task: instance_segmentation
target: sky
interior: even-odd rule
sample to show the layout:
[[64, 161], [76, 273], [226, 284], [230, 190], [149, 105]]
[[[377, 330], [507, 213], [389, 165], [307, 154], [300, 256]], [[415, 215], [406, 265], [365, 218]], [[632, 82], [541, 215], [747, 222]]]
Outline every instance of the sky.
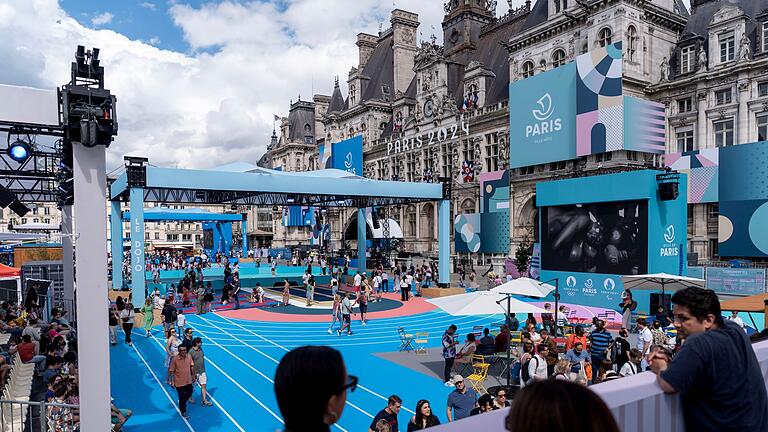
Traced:
[[[77, 44], [100, 48], [106, 86], [118, 99], [119, 134], [107, 152], [107, 170], [121, 166], [123, 155], [148, 157], [152, 165], [191, 168], [209, 168], [237, 161], [256, 163], [270, 140], [274, 115], [287, 116], [290, 100], [311, 100], [312, 94], [331, 94], [335, 75], [341, 76], [342, 91], [346, 94], [345, 76], [357, 62], [356, 33], [377, 33], [381, 24], [386, 30], [392, 6], [419, 14], [419, 39], [428, 39], [433, 32], [442, 41], [443, 0], [216, 0], [0, 0], [0, 83], [51, 89], [69, 82], [70, 67]], [[503, 0], [497, 2], [497, 15], [504, 15], [510, 6]], [[512, 0], [516, 7], [526, 0]]]

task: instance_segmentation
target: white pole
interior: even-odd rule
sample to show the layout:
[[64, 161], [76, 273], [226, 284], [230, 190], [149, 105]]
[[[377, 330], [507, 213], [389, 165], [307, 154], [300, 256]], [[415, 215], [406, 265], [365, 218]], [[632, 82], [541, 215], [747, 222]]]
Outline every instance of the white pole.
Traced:
[[107, 284], [107, 218], [105, 200], [107, 190], [105, 162], [105, 146], [89, 148], [73, 142], [74, 166], [74, 202], [77, 292], [76, 296], [78, 341], [78, 357], [81, 373], [79, 378], [80, 404], [80, 431], [106, 431], [110, 429], [110, 368], [108, 338], [108, 316], [106, 308]]

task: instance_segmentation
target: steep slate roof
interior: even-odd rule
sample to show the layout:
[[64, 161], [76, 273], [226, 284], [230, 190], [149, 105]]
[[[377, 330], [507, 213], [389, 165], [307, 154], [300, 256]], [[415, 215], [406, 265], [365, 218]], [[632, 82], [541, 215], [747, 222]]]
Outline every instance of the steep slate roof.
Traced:
[[694, 33], [706, 37], [708, 33], [707, 28], [716, 12], [721, 9], [727, 6], [738, 6], [751, 18], [747, 23], [747, 34], [754, 44], [755, 36], [754, 32], [756, 25], [754, 19], [760, 12], [768, 8], [768, 0], [713, 0], [708, 2], [699, 4], [693, 9], [693, 13], [691, 14], [683, 33]]
[[[288, 120], [289, 122], [289, 140], [303, 142], [305, 136], [309, 135], [314, 137], [314, 127], [315, 123], [314, 108], [308, 107], [313, 103], [303, 102], [296, 102], [307, 104], [307, 107], [299, 106], [291, 110]], [[309, 132], [305, 131], [305, 125], [309, 125], [310, 129]]]
[[548, 17], [548, 2], [545, 0], [536, 0], [536, 1], [532, 8], [530, 13], [526, 19], [520, 31], [524, 31], [534, 27], [547, 21]]
[[336, 80], [335, 86], [333, 91], [327, 112], [329, 113], [334, 112], [340, 112], [344, 109], [345, 105], [345, 101], [342, 95], [339, 87], [338, 80]]
[[389, 90], [388, 100], [394, 100], [394, 72], [393, 33], [391, 32], [379, 41], [371, 56], [361, 72], [364, 76], [370, 78], [361, 90], [361, 101], [376, 100], [385, 100], [382, 90], [382, 86], [386, 85]]
[[[739, 6], [749, 18], [746, 24], [746, 33], [751, 43], [751, 52], [755, 54], [756, 38], [756, 31], [757, 23], [754, 18], [768, 8], [768, 0], [713, 0], [705, 1], [699, 0], [694, 6], [683, 31], [681, 35], [694, 34], [704, 38], [703, 41], [704, 46], [709, 52], [708, 41], [708, 27], [711, 22], [714, 15], [721, 9], [728, 6]], [[677, 54], [675, 53], [670, 61], [670, 68], [673, 76], [679, 71], [678, 64]], [[736, 41], [737, 46], [738, 51], [738, 41]]]

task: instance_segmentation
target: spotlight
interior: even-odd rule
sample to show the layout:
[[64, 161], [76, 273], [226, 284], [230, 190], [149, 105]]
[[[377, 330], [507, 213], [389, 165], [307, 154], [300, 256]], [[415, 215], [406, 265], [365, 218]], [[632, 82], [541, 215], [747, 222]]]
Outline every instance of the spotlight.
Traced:
[[18, 139], [8, 146], [7, 152], [10, 157], [15, 161], [20, 163], [26, 161], [30, 157], [31, 151], [30, 145], [24, 141]]
[[14, 200], [10, 205], [9, 208], [16, 214], [20, 217], [24, 217], [30, 210], [28, 207], [18, 200]]

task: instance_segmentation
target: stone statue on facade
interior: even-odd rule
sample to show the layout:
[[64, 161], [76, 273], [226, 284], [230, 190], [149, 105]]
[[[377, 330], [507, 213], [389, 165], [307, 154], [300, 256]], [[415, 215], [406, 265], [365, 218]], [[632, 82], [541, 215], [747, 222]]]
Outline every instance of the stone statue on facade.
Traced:
[[568, 59], [573, 60], [575, 56], [575, 37], [573, 34], [569, 39], [568, 54]]
[[750, 43], [745, 33], [742, 33], [741, 40], [740, 38], [739, 59], [740, 61], [744, 61], [749, 59], [751, 50], [750, 49]]
[[669, 65], [667, 57], [664, 57], [660, 65], [660, 82], [666, 82], [669, 78]]
[[704, 71], [708, 69], [708, 63], [706, 51], [702, 46], [699, 50], [697, 62], [699, 71]]
[[517, 58], [513, 58], [511, 62], [511, 80], [513, 81], [517, 81], [519, 77], [519, 67]]

